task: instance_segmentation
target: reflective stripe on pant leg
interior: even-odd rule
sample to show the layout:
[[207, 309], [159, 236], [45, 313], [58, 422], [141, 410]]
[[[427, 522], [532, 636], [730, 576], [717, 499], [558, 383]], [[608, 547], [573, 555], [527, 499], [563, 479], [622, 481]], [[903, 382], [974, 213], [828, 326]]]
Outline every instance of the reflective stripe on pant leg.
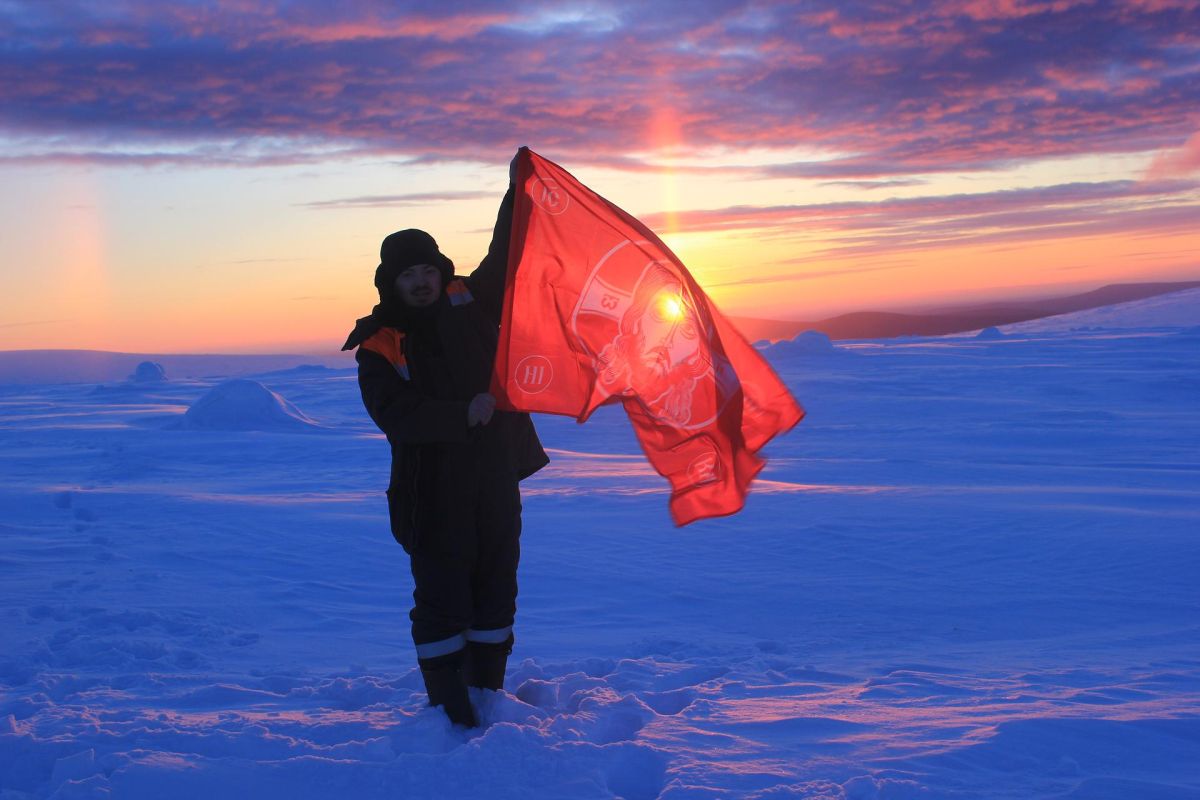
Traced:
[[[466, 643], [461, 634], [474, 623], [471, 601], [470, 565], [456, 559], [420, 554], [411, 554], [410, 561], [414, 582], [413, 607], [409, 615], [412, 622], [412, 639], [419, 649], [426, 645], [437, 645], [449, 639], [459, 642], [458, 649]], [[500, 625], [510, 620], [497, 620]]]
[[510, 625], [502, 628], [485, 630], [469, 629], [465, 632], [466, 641], [493, 644], [505, 643], [512, 634], [512, 626]]
[[457, 634], [453, 636], [439, 641], [415, 645], [418, 659], [429, 659], [450, 654], [464, 648], [467, 640], [463, 634]]

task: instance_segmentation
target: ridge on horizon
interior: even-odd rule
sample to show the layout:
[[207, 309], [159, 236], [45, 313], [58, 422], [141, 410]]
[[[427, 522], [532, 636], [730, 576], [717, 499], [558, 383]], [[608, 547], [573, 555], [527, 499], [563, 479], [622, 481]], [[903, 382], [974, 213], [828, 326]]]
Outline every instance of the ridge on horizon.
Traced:
[[780, 320], [733, 316], [729, 318], [750, 341], [767, 340], [773, 342], [790, 339], [807, 330], [824, 333], [834, 340], [889, 338], [899, 336], [937, 336], [976, 330], [1153, 297], [1200, 286], [1200, 280], [1173, 282], [1149, 282], [1108, 284], [1086, 292], [1026, 300], [996, 300], [939, 306], [924, 312], [878, 311], [854, 311], [816, 320]]

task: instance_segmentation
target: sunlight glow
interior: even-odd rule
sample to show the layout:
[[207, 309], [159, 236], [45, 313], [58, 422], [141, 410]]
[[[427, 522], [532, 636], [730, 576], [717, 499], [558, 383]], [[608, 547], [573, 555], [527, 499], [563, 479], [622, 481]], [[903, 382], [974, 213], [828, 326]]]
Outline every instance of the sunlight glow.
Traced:
[[684, 315], [684, 306], [679, 297], [674, 295], [664, 294], [660, 300], [659, 305], [661, 317], [665, 320], [676, 321], [682, 319]]

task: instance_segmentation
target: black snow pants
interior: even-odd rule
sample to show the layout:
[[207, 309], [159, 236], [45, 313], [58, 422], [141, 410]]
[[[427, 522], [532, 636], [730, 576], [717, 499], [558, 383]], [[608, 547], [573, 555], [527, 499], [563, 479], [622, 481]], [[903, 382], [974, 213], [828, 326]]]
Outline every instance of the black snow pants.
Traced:
[[461, 650], [467, 642], [504, 643], [511, 635], [516, 612], [517, 572], [520, 552], [521, 508], [519, 485], [514, 473], [476, 448], [470, 465], [456, 460], [455, 499], [433, 535], [446, 546], [423, 547], [409, 554], [414, 584], [414, 605], [411, 611], [412, 635], [419, 659], [434, 658]]

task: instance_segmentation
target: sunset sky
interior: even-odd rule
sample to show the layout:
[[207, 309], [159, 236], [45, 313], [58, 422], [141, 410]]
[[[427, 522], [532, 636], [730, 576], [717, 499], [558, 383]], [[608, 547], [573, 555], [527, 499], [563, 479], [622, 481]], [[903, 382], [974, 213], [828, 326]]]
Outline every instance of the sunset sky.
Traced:
[[657, 230], [726, 314], [810, 320], [850, 310], [899, 310], [990, 298], [1065, 293], [1117, 282], [1200, 279], [1200, 1], [963, 0], [959, 2], [563, 2], [541, 3], [90, 0], [0, 0], [0, 269], [0, 349], [77, 348], [146, 352], [331, 352], [375, 301], [371, 281], [382, 236], [401, 227], [425, 227], [464, 273], [483, 255], [514, 149], [526, 144]]

